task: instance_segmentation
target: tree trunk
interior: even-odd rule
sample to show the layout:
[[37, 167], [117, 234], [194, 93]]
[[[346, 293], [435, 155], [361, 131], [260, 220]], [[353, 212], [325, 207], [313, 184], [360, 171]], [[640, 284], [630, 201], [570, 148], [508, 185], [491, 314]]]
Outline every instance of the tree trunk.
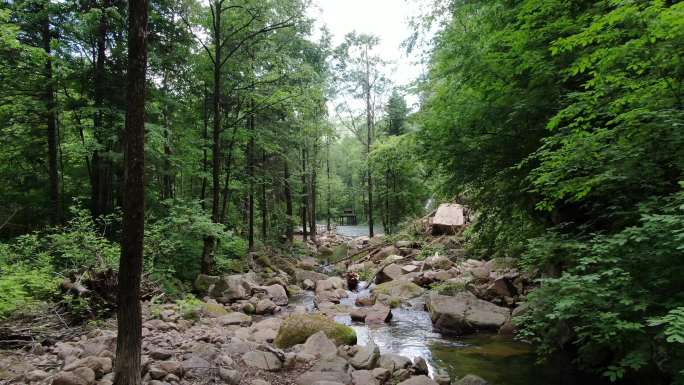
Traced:
[[310, 203], [309, 207], [310, 213], [310, 237], [312, 241], [316, 242], [317, 235], [316, 214], [316, 194], [317, 190], [316, 185], [316, 165], [315, 160], [317, 156], [316, 144], [314, 142], [314, 153], [313, 155], [314, 163], [310, 165], [310, 182], [309, 191]]
[[[212, 150], [212, 223], [220, 223], [220, 181], [221, 159], [220, 134], [221, 126], [221, 113], [220, 109], [221, 89], [220, 83], [221, 77], [222, 43], [221, 30], [222, 1], [214, 1], [213, 23], [214, 43], [214, 58], [213, 62], [214, 66], [213, 77], [213, 115]], [[215, 239], [211, 236], [206, 236], [204, 242], [204, 246], [201, 267], [202, 274], [210, 274], [213, 267], [213, 256], [215, 243]]]
[[230, 198], [230, 186], [232, 166], [233, 152], [234, 146], [235, 144], [238, 125], [236, 124], [233, 128], [230, 142], [229, 142], [227, 159], [226, 164], [226, 172], [224, 181], [223, 198], [221, 212], [220, 222], [225, 224], [228, 212], [228, 205]]
[[250, 140], [249, 141], [247, 150], [248, 182], [248, 195], [249, 193], [248, 202], [248, 244], [250, 252], [254, 250], [254, 124], [255, 126], [254, 118], [254, 114], [251, 114], [248, 121], [249, 125]]
[[114, 377], [114, 385], [141, 385], [141, 358], [142, 324], [140, 290], [143, 257], [145, 190], [144, 183], [145, 101], [147, 50], [146, 46], [147, 32], [147, 0], [129, 0], [128, 61], [127, 84], [127, 94], [128, 104], [125, 129], [125, 198], [123, 203], [122, 250], [119, 267], [117, 327], [118, 331]]
[[43, 27], [43, 45], [47, 56], [45, 66], [45, 94], [47, 129], [48, 159], [49, 189], [49, 194], [51, 203], [52, 213], [51, 219], [53, 224], [57, 224], [61, 223], [62, 213], [62, 208], [59, 190], [58, 151], [58, 139], [56, 119], [56, 109], [54, 95], [54, 89], [52, 68], [51, 47], [51, 37], [49, 11], [46, 4], [45, 9], [46, 15]]
[[208, 154], [206, 146], [206, 142], [208, 138], [208, 111], [207, 104], [208, 94], [205, 83], [203, 99], [203, 122], [204, 126], [203, 137], [204, 141], [203, 146], [203, 161], [202, 165], [203, 173], [201, 187], [201, 196], [200, 194], [201, 207], [204, 209], [206, 205], [206, 191], [207, 179], [206, 175], [208, 166]]
[[304, 144], [301, 151], [302, 157], [302, 173], [301, 177], [302, 185], [302, 202], [301, 215], [302, 229], [303, 239], [305, 242], [308, 238], [307, 227], [308, 205], [307, 181], [306, 172], [306, 149]]
[[[104, 132], [103, 115], [105, 88], [104, 90], [105, 74], [106, 46], [106, 35], [108, 27], [104, 11], [99, 20], [96, 42], [96, 52], [94, 76], [94, 99], [95, 113], [93, 119], [93, 129], [95, 138], [100, 145], [105, 147], [109, 145]], [[99, 149], [95, 149], [92, 154], [91, 195], [91, 210], [94, 218], [106, 213], [108, 183], [110, 170], [108, 166], [109, 160], [102, 157]], [[108, 6], [105, 3], [103, 7]]]
[[331, 230], [331, 188], [330, 165], [330, 144], [328, 141], [326, 152], [326, 162], [327, 184], [327, 200], [326, 204], [327, 208], [326, 217], [326, 228], [329, 233]]
[[262, 150], [262, 157], [261, 168], [262, 172], [261, 189], [261, 200], [260, 204], [261, 218], [261, 230], [262, 240], [266, 241], [267, 237], [268, 211], [266, 195], [266, 154], [265, 150]]
[[369, 237], [374, 237], [373, 218], [373, 188], [371, 170], [368, 162], [373, 136], [373, 122], [372, 111], [371, 96], [370, 73], [370, 65], [368, 57], [368, 52], [366, 49], [366, 82], [365, 86], [366, 102], [367, 139], [366, 157], [367, 165], [368, 211], [368, 217]]
[[284, 185], [286, 205], [286, 234], [287, 242], [291, 244], [293, 243], [293, 209], [292, 194], [290, 182], [289, 163], [288, 159], [285, 156], [284, 161]]

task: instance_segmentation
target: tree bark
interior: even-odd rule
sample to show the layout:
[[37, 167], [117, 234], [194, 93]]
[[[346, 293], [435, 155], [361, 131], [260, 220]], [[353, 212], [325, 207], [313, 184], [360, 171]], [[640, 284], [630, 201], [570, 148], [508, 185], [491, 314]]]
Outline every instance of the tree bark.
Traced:
[[118, 331], [114, 377], [114, 385], [141, 385], [141, 358], [142, 324], [140, 290], [143, 256], [145, 192], [144, 180], [145, 108], [147, 49], [146, 45], [147, 39], [148, 0], [129, 0], [127, 96], [128, 104], [125, 129], [125, 198], [123, 202], [122, 251], [119, 267], [117, 327]]
[[255, 126], [254, 115], [252, 112], [248, 120], [250, 137], [247, 150], [248, 182], [249, 186], [248, 197], [248, 244], [250, 252], [254, 250], [254, 124]]
[[302, 163], [302, 173], [301, 177], [302, 185], [302, 201], [301, 216], [303, 240], [306, 241], [308, 238], [307, 227], [308, 205], [308, 199], [306, 169], [306, 148], [304, 144], [301, 151], [302, 157], [301, 165]]
[[326, 162], [327, 184], [327, 199], [326, 206], [327, 204], [326, 221], [326, 228], [329, 233], [331, 230], [331, 187], [330, 164], [330, 144], [328, 139], [326, 151]]
[[[221, 158], [220, 136], [221, 124], [221, 113], [220, 109], [221, 89], [220, 85], [221, 75], [222, 45], [221, 26], [222, 5], [223, 1], [219, 0], [213, 3], [214, 13], [213, 23], [214, 57], [213, 62], [214, 66], [213, 75], [213, 115], [212, 150], [212, 223], [220, 223], [220, 180]], [[213, 256], [215, 243], [215, 239], [211, 235], [204, 238], [204, 246], [201, 267], [202, 274], [210, 274], [213, 267]]]
[[286, 236], [288, 243], [293, 244], [293, 209], [292, 194], [290, 182], [289, 163], [288, 159], [284, 157], [284, 189], [286, 204]]
[[368, 217], [369, 237], [374, 237], [373, 214], [373, 188], [371, 170], [368, 162], [372, 141], [373, 123], [371, 99], [370, 70], [370, 66], [367, 48], [366, 51], [366, 82], [365, 86], [366, 106], [367, 136], [366, 147], [367, 173], [368, 203]]
[[205, 83], [203, 98], [203, 128], [204, 126], [203, 137], [204, 141], [203, 146], [203, 161], [202, 165], [203, 173], [201, 187], [201, 196], [200, 194], [201, 207], [204, 209], [206, 205], [206, 191], [207, 179], [206, 175], [208, 167], [208, 154], [206, 146], [206, 142], [208, 138], [208, 109], [207, 104], [208, 94]]
[[266, 152], [262, 148], [262, 158], [261, 162], [262, 178], [260, 185], [261, 191], [261, 200], [260, 204], [261, 220], [261, 232], [262, 240], [266, 240], [268, 235], [267, 231], [268, 219], [268, 211], [266, 195]]
[[59, 190], [58, 151], [58, 139], [56, 119], [56, 107], [55, 103], [51, 51], [51, 44], [50, 17], [48, 6], [44, 5], [46, 14], [43, 26], [43, 45], [47, 56], [45, 66], [45, 94], [47, 133], [48, 155], [49, 193], [52, 210], [51, 220], [53, 224], [57, 224], [61, 223], [62, 217], [62, 208]]

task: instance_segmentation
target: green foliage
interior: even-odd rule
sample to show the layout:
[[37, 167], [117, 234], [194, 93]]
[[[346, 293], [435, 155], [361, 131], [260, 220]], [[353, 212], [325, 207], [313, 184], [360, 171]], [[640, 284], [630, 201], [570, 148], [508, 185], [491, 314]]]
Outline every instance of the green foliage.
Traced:
[[187, 294], [184, 298], [176, 300], [175, 303], [182, 318], [187, 319], [197, 319], [199, 316], [203, 306], [205, 305], [204, 302], [198, 299], [191, 294]]

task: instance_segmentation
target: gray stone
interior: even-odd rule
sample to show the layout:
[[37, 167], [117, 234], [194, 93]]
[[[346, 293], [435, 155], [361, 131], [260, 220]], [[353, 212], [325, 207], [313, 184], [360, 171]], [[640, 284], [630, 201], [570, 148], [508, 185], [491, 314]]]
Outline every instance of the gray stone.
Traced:
[[64, 371], [72, 371], [77, 368], [82, 367], [87, 367], [91, 369], [95, 372], [97, 376], [102, 376], [102, 375], [112, 371], [112, 361], [110, 358], [102, 357], [95, 357], [91, 356], [80, 359], [69, 364], [64, 367]]
[[399, 385], [437, 385], [437, 383], [425, 375], [421, 375], [417, 376], [414, 376], [410, 378], [399, 383]]
[[277, 306], [274, 302], [269, 299], [261, 299], [257, 304], [255, 308], [255, 311], [257, 315], [271, 314], [274, 312], [277, 307]]
[[390, 281], [400, 279], [404, 273], [404, 272], [401, 266], [393, 263], [384, 267], [376, 276], [375, 284], [379, 284]]
[[370, 340], [367, 346], [360, 346], [357, 351], [351, 359], [350, 364], [356, 369], [372, 369], [376, 367], [378, 360], [380, 356], [380, 351], [378, 346], [371, 341]]
[[322, 357], [334, 357], [337, 353], [337, 348], [335, 344], [329, 339], [323, 331], [320, 331], [307, 338], [301, 353], [308, 354], [312, 355], [319, 358]]
[[409, 358], [396, 354], [391, 353], [387, 353], [381, 355], [378, 362], [379, 367], [383, 368], [391, 372], [393, 372], [399, 369], [408, 369], [411, 365], [411, 361]]
[[297, 385], [349, 385], [351, 382], [351, 376], [346, 372], [337, 372], [329, 371], [331, 372], [310, 371], [302, 374], [296, 380]]
[[95, 372], [90, 368], [86, 367], [81, 367], [74, 370], [73, 373], [80, 377], [88, 384], [92, 384], [95, 382], [96, 376]]
[[373, 375], [371, 371], [367, 370], [356, 370], [351, 373], [352, 383], [354, 385], [379, 385], [378, 381]]
[[428, 367], [427, 363], [425, 359], [419, 356], [414, 358], [414, 364], [413, 362], [414, 372], [416, 374], [423, 374], [427, 375], [428, 373]]
[[442, 369], [438, 370], [433, 379], [439, 385], [450, 385], [451, 381], [451, 379], [447, 371], [446, 371]]
[[469, 292], [462, 292], [452, 296], [447, 296], [431, 293], [426, 302], [426, 307], [430, 313], [434, 327], [439, 331], [446, 333], [459, 334], [465, 334], [481, 330], [487, 330], [496, 331], [510, 318], [510, 313], [509, 309], [495, 305], [489, 302], [479, 299]]
[[76, 374], [72, 372], [61, 372], [54, 376], [52, 381], [52, 385], [91, 385], [85, 380]]
[[260, 369], [264, 370], [273, 371], [278, 370], [282, 368], [282, 363], [278, 357], [274, 354], [270, 352], [258, 351], [253, 351], [245, 353], [242, 357], [242, 359], [246, 365]]
[[246, 314], [238, 312], [233, 312], [226, 315], [219, 317], [217, 321], [219, 325], [224, 326], [234, 325], [249, 326], [252, 321], [252, 317]]
[[240, 383], [241, 377], [238, 371], [236, 370], [232, 370], [224, 368], [220, 368], [219, 371], [219, 377], [228, 385], [236, 385]]

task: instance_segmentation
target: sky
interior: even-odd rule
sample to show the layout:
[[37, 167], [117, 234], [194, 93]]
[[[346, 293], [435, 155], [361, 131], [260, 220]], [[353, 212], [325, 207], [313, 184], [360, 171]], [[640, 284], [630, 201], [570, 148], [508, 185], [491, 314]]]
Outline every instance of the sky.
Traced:
[[[309, 15], [316, 20], [317, 29], [326, 24], [333, 36], [333, 47], [342, 42], [345, 34], [355, 30], [360, 33], [374, 34], [380, 38], [380, 42], [377, 52], [385, 60], [390, 62], [387, 75], [395, 84], [400, 86], [409, 84], [419, 76], [423, 70], [421, 65], [415, 63], [418, 57], [409, 58], [401, 46], [402, 42], [410, 35], [408, 24], [409, 17], [416, 14], [421, 1], [410, 0], [313, 0], [313, 4], [309, 11]], [[412, 104], [414, 98], [407, 95], [407, 103]]]

